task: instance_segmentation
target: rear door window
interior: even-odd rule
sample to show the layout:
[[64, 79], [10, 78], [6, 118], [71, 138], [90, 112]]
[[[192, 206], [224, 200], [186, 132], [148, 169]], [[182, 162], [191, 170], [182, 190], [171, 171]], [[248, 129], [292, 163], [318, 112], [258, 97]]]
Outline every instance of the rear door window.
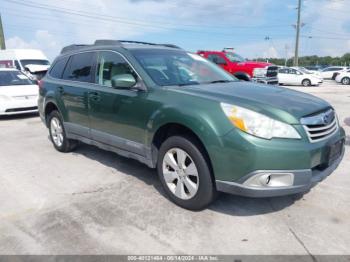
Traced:
[[55, 62], [55, 63], [50, 71], [49, 75], [55, 78], [61, 79], [63, 74], [63, 72], [67, 63], [68, 59], [68, 57], [64, 57]]
[[67, 80], [83, 82], [93, 82], [93, 73], [92, 75], [93, 67], [93, 63], [95, 55], [95, 53], [93, 52], [86, 52], [84, 53], [77, 54], [71, 56], [67, 65], [64, 71], [63, 78], [63, 79]]

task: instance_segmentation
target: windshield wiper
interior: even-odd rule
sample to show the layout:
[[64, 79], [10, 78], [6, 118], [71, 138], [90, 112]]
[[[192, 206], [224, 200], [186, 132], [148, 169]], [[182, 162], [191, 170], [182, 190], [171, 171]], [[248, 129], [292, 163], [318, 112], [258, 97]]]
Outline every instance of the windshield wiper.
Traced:
[[184, 86], [195, 85], [199, 85], [199, 83], [198, 82], [194, 82], [192, 83], [183, 83], [176, 85], [179, 86]]
[[207, 83], [213, 84], [216, 83], [223, 83], [234, 82], [231, 80], [215, 80]]

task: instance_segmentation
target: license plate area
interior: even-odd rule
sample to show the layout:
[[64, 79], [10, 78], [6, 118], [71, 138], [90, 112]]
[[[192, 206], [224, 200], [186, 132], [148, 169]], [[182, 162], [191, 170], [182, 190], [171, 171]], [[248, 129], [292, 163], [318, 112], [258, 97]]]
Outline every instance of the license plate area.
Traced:
[[339, 141], [329, 147], [328, 160], [327, 162], [329, 167], [335, 160], [336, 160], [340, 157], [342, 152], [343, 148], [344, 141], [342, 140]]

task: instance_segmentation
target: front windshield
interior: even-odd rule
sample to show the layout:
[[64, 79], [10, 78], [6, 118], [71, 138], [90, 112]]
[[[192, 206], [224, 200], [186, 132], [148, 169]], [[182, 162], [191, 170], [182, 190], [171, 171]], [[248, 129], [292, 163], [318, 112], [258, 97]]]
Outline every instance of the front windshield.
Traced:
[[131, 51], [141, 65], [156, 84], [163, 86], [177, 85], [178, 86], [205, 84], [209, 83], [237, 81], [237, 79], [229, 74], [219, 67], [198, 55], [178, 50], [139, 50], [141, 49]]
[[50, 62], [47, 60], [31, 59], [23, 59], [25, 60], [20, 60], [21, 63], [23, 67], [26, 67], [28, 65], [50, 65]]
[[232, 62], [242, 62], [246, 61], [246, 59], [235, 53], [231, 52], [227, 52], [225, 53], [227, 58]]
[[31, 80], [26, 76], [20, 72], [18, 71], [0, 71], [0, 86], [22, 85], [29, 85], [33, 84]]

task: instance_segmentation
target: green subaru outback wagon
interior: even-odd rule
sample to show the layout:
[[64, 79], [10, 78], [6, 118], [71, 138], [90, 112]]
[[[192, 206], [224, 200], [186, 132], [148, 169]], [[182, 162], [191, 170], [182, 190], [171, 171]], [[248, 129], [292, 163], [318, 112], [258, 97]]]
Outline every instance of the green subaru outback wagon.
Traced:
[[92, 45], [73, 45], [63, 48], [46, 76], [40, 83], [39, 109], [42, 120], [48, 128], [53, 145], [60, 152], [70, 152], [81, 142], [93, 145], [139, 161], [157, 170], [161, 182], [169, 198], [179, 206], [195, 210], [202, 209], [212, 202], [218, 191], [252, 197], [270, 197], [305, 192], [334, 171], [343, 157], [345, 134], [331, 105], [317, 97], [283, 88], [239, 81], [216, 65], [195, 54], [187, 52], [176, 46], [130, 41], [98, 40]]

